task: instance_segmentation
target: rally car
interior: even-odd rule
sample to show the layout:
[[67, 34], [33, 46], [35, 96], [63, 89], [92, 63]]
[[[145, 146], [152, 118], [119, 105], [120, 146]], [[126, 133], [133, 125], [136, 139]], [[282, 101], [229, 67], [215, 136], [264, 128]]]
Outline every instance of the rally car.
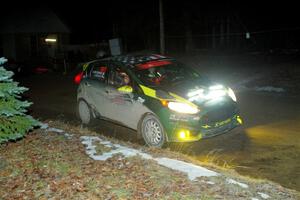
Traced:
[[197, 141], [203, 138], [207, 138], [224, 133], [242, 124], [242, 120], [239, 113], [234, 92], [230, 88], [220, 84], [215, 83], [202, 76], [199, 72], [171, 58], [160, 55], [146, 55], [141, 56], [120, 56], [91, 61], [84, 64], [82, 72], [75, 77], [75, 81], [79, 84], [77, 96], [79, 116], [83, 124], [88, 124], [96, 118], [108, 119], [121, 124], [137, 131], [138, 136], [142, 137], [147, 145], [157, 147], [161, 147], [168, 142], [182, 142]]

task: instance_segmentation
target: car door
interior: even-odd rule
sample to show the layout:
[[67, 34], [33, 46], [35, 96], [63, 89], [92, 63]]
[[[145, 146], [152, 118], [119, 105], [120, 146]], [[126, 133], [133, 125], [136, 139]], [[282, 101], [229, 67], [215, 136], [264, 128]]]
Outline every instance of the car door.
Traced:
[[92, 64], [88, 80], [87, 82], [86, 80], [87, 94], [89, 101], [89, 103], [97, 112], [100, 116], [104, 117], [108, 117], [109, 109], [108, 111], [108, 106], [111, 102], [105, 97], [106, 91], [108, 71], [108, 67], [107, 63], [103, 62], [94, 62], [96, 63], [92, 63]]
[[[119, 90], [125, 85], [120, 85], [120, 82], [118, 82], [117, 74], [119, 73], [120, 68], [116, 66], [111, 66], [108, 78], [108, 83], [105, 89], [105, 94], [107, 99], [111, 102], [107, 108], [109, 111], [108, 115], [110, 119], [117, 121], [133, 129], [137, 129], [137, 125], [139, 120], [144, 113], [148, 111], [146, 107], [143, 105], [143, 101], [139, 97], [138, 93], [135, 88], [132, 92], [125, 92]], [[129, 87], [134, 88], [134, 81], [129, 75], [130, 81], [128, 85]]]

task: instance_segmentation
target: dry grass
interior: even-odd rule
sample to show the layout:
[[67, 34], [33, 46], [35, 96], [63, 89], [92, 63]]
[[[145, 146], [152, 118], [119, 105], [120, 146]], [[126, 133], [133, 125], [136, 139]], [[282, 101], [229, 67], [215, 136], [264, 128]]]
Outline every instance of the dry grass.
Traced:
[[[85, 153], [85, 149], [78, 136], [87, 135], [100, 135], [87, 129], [57, 122], [48, 122], [50, 126], [60, 128], [73, 135], [70, 139], [63, 135], [42, 130], [36, 130], [24, 139], [17, 142], [0, 146], [0, 186], [0, 199], [122, 199], [218, 199], [250, 199], [254, 197], [259, 198], [257, 192], [262, 192], [268, 194], [274, 199], [295, 199], [299, 198], [299, 193], [289, 190], [270, 182], [246, 178], [238, 175], [229, 166], [225, 169], [214, 166], [213, 162], [219, 159], [217, 153], [212, 153], [208, 155], [207, 163], [201, 163], [185, 155], [173, 152], [167, 149], [155, 149], [110, 139], [112, 142], [141, 149], [155, 156], [161, 156], [180, 159], [197, 164], [204, 164], [210, 168], [224, 175], [217, 177], [205, 177], [199, 178], [195, 181], [190, 181], [185, 174], [161, 166], [151, 160], [145, 160], [138, 157], [125, 158], [121, 155], [117, 155], [105, 161], [93, 161]], [[247, 190], [236, 185], [225, 183], [228, 177], [249, 185]], [[110, 150], [98, 145], [97, 151], [102, 153]]]

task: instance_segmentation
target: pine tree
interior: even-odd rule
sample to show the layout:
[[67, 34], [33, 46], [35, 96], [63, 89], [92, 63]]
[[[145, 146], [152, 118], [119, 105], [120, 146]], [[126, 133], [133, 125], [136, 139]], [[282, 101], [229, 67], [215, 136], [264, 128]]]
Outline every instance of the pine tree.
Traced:
[[18, 82], [14, 82], [12, 78], [14, 73], [5, 69], [2, 65], [7, 61], [3, 56], [0, 60], [0, 143], [6, 142], [10, 140], [16, 140], [23, 137], [30, 130], [34, 127], [38, 125], [38, 121], [37, 121], [30, 116], [26, 114], [27, 110], [26, 110], [32, 103], [27, 101], [23, 101], [20, 99], [23, 92], [28, 90], [27, 88], [18, 86]]

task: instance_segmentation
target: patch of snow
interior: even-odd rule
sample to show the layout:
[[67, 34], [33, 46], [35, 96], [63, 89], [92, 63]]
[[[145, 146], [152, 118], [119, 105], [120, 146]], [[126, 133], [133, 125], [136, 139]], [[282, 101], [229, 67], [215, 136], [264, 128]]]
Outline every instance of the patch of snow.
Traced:
[[267, 199], [271, 197], [269, 195], [264, 193], [258, 192], [258, 193], [263, 199]]
[[64, 130], [55, 128], [50, 128], [48, 124], [46, 123], [40, 123], [40, 129], [42, 129], [46, 131], [47, 132], [52, 132], [61, 133], [59, 134], [63, 133], [63, 135], [69, 139], [71, 139], [73, 136], [73, 134], [66, 133]]
[[203, 167], [198, 166], [191, 163], [184, 162], [179, 160], [172, 159], [163, 157], [164, 158], [155, 158], [154, 161], [155, 159], [158, 163], [158, 164], [169, 168], [175, 170], [187, 173], [190, 180], [194, 180], [198, 177], [204, 176], [207, 177], [214, 176], [218, 176], [218, 173], [215, 172], [207, 169]]
[[214, 185], [215, 183], [211, 181], [206, 181], [207, 184]]
[[248, 77], [249, 78], [244, 78], [243, 80], [236, 83], [232, 86], [232, 89], [236, 92], [243, 91], [249, 89], [249, 88], [245, 86], [247, 84], [254, 81], [259, 79], [263, 77], [261, 76], [263, 75], [257, 74], [256, 75]]
[[215, 185], [215, 182], [209, 181], [201, 180], [202, 183], [205, 183], [211, 185]]
[[251, 200], [260, 200], [256, 198], [255, 198], [251, 198]]
[[65, 133], [64, 132], [64, 136], [68, 138], [69, 139], [71, 139], [73, 136], [73, 134]]
[[259, 91], [274, 92], [282, 92], [286, 91], [282, 88], [275, 87], [271, 86], [265, 86], [263, 87], [255, 87], [254, 89], [255, 91]]
[[[108, 141], [104, 141], [98, 137], [95, 137], [84, 136], [80, 137], [82, 140], [82, 144], [85, 144], [86, 146], [86, 152], [91, 158], [95, 160], [99, 160], [104, 161], [112, 157], [116, 154], [123, 154], [125, 157], [136, 156], [138, 155], [145, 159], [152, 159], [152, 156], [150, 155], [134, 149], [125, 147], [117, 144], [112, 144], [112, 143]], [[93, 141], [97, 141], [101, 144], [107, 147], [112, 148], [112, 150], [108, 152], [106, 152], [100, 155], [96, 155], [96, 147], [97, 146], [93, 145]]]
[[[155, 161], [159, 164], [168, 168], [186, 173], [190, 180], [194, 180], [198, 177], [205, 176], [209, 177], [210, 176], [216, 176], [219, 174], [217, 173], [202, 167], [189, 163], [173, 159], [167, 158], [161, 157], [163, 158], [153, 158], [150, 154], [144, 153], [138, 150], [119, 145], [120, 144], [114, 144], [108, 141], [101, 140], [99, 137], [81, 136], [82, 144], [86, 145], [86, 152], [92, 159], [104, 161], [112, 157], [117, 154], [122, 154], [126, 157], [136, 156], [138, 155], [145, 159], [150, 159]], [[92, 143], [96, 141], [107, 147], [112, 148], [112, 150], [104, 153], [100, 155], [96, 155], [96, 146]]]
[[49, 132], [63, 133], [64, 131], [62, 129], [52, 128], [47, 128], [46, 131]]
[[40, 123], [40, 129], [48, 129], [49, 127], [50, 126], [46, 123]]
[[251, 82], [255, 80], [257, 80], [263, 77], [263, 75], [261, 74], [256, 74], [256, 75], [248, 77], [249, 78], [246, 78], [241, 81], [236, 84], [238, 85], [244, 85]]
[[241, 183], [232, 179], [227, 178], [226, 181], [226, 182], [230, 184], [234, 184], [238, 185], [243, 188], [248, 188], [249, 186], [247, 184]]

